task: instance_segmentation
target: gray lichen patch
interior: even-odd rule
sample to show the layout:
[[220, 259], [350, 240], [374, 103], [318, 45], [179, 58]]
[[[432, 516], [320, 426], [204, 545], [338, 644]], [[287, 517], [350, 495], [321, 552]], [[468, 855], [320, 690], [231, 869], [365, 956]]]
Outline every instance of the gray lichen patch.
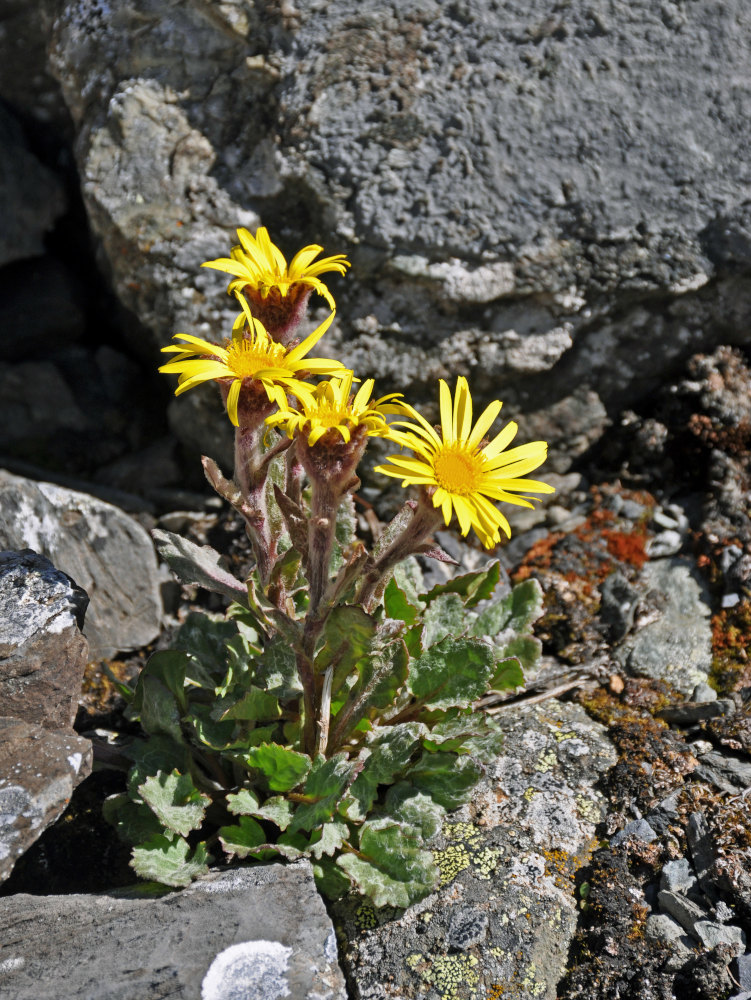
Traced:
[[591, 721], [580, 707], [551, 702], [503, 721], [506, 733], [505, 752], [492, 766], [471, 802], [447, 818], [434, 846], [434, 855], [442, 877], [438, 891], [403, 912], [377, 910], [359, 898], [346, 899], [335, 906], [342, 961], [357, 1000], [387, 997], [456, 1000], [554, 998], [578, 918], [572, 878], [596, 845], [595, 826], [602, 814], [603, 800], [594, 787], [599, 776], [615, 762], [615, 754], [600, 725]]

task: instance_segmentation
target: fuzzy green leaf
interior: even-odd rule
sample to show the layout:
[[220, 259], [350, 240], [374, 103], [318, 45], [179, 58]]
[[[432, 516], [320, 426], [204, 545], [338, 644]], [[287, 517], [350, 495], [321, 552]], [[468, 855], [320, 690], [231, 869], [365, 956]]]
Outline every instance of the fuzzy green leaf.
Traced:
[[166, 736], [177, 742], [182, 742], [183, 736], [180, 722], [182, 710], [175, 696], [159, 677], [148, 675], [144, 669], [138, 681], [134, 708], [138, 713], [143, 729], [149, 734]]
[[152, 810], [164, 827], [182, 836], [186, 836], [193, 830], [200, 828], [204, 818], [206, 809], [211, 799], [196, 788], [190, 774], [181, 774], [176, 770], [170, 773], [160, 772], [156, 775], [148, 778], [137, 789], [143, 800]]
[[495, 602], [481, 612], [471, 626], [472, 635], [495, 636], [507, 629], [517, 633], [526, 631], [543, 612], [543, 593], [539, 582], [532, 577], [518, 584], [500, 600]]
[[417, 561], [414, 557], [410, 557], [397, 564], [393, 571], [393, 579], [405, 595], [407, 600], [416, 607], [420, 607], [423, 602], [420, 594], [424, 584], [423, 574]]
[[[499, 665], [511, 658], [516, 658], [523, 670], [528, 671], [534, 670], [538, 666], [541, 654], [542, 645], [537, 637], [529, 635], [518, 635], [501, 644], [496, 654]], [[509, 674], [505, 687], [518, 686], [523, 682], [523, 678], [512, 685], [508, 681], [513, 680], [514, 676]], [[499, 670], [499, 680], [502, 680], [502, 675]], [[496, 688], [495, 684], [491, 685]]]
[[417, 829], [424, 841], [428, 842], [441, 830], [446, 811], [442, 806], [407, 782], [399, 782], [388, 790], [384, 801], [383, 812], [398, 822]]
[[297, 807], [289, 828], [290, 834], [302, 830], [311, 831], [316, 827], [330, 820], [337, 808], [352, 778], [356, 768], [356, 762], [347, 760], [346, 754], [338, 754], [326, 760], [321, 754], [315, 758], [302, 793], [306, 800]]
[[496, 560], [492, 560], [481, 570], [455, 577], [445, 583], [434, 586], [423, 598], [430, 605], [439, 595], [450, 593], [458, 594], [466, 607], [472, 607], [481, 601], [486, 600], [491, 596], [500, 579], [501, 574], [500, 563]]
[[357, 822], [364, 820], [372, 808], [378, 792], [378, 785], [391, 785], [399, 774], [407, 767], [413, 754], [419, 746], [421, 737], [426, 734], [426, 727], [419, 723], [412, 722], [399, 724], [392, 727], [379, 727], [367, 742], [366, 747], [370, 752], [340, 808], [340, 812], [350, 820]]
[[227, 644], [238, 637], [238, 627], [236, 622], [223, 618], [213, 618], [206, 614], [191, 612], [176, 634], [173, 644], [175, 648], [186, 651], [193, 662], [188, 668], [188, 677], [201, 686], [213, 689], [224, 677], [227, 671], [228, 657]]
[[461, 597], [453, 592], [439, 595], [432, 600], [425, 613], [422, 637], [422, 648], [427, 649], [436, 644], [446, 637], [459, 638], [466, 630], [467, 626], [465, 609]]
[[188, 770], [190, 758], [188, 750], [183, 742], [176, 742], [167, 736], [163, 735], [152, 735], [147, 739], [136, 738], [128, 748], [127, 753], [142, 776], [141, 780], [160, 771], [171, 771], [175, 769], [182, 772]]
[[234, 601], [245, 604], [246, 598], [244, 585], [220, 566], [221, 556], [209, 546], [199, 546], [176, 534], [160, 529], [153, 529], [152, 534], [159, 554], [183, 583], [201, 586], [211, 591], [227, 596]]
[[183, 838], [176, 835], [170, 838], [160, 835], [156, 835], [140, 846], [133, 849], [131, 865], [141, 878], [152, 880], [169, 886], [182, 888], [188, 885], [196, 878], [208, 872], [208, 855], [204, 843], [199, 843], [193, 852]]
[[486, 691], [494, 663], [494, 652], [487, 643], [474, 639], [445, 639], [410, 662], [408, 682], [410, 690], [429, 709], [445, 709], [453, 706], [466, 707]]
[[311, 768], [311, 761], [308, 756], [274, 743], [264, 743], [250, 749], [247, 754], [242, 755], [238, 758], [250, 769], [257, 770], [263, 775], [270, 790], [280, 792], [290, 791], [301, 783]]
[[346, 701], [336, 715], [330, 745], [339, 746], [347, 735], [355, 729], [371, 710], [390, 707], [395, 703], [398, 693], [406, 681], [409, 664], [409, 655], [403, 640], [397, 636], [403, 625], [388, 618], [380, 624], [368, 654], [359, 659], [356, 665], [357, 677], [350, 690]]
[[334, 862], [326, 857], [323, 857], [312, 865], [315, 882], [318, 891], [331, 900], [339, 899], [351, 889], [351, 881]]
[[114, 827], [120, 840], [131, 845], [142, 843], [153, 836], [163, 833], [163, 827], [150, 808], [144, 804], [138, 804], [132, 801], [126, 792], [107, 797], [103, 804], [103, 818]]
[[302, 692], [302, 687], [298, 676], [294, 650], [285, 639], [278, 637], [271, 640], [265, 647], [262, 656], [257, 663], [255, 678], [257, 685], [283, 701], [297, 698]]
[[420, 761], [408, 771], [407, 778], [416, 788], [429, 796], [448, 811], [457, 808], [470, 798], [475, 787], [484, 772], [483, 768], [469, 756], [458, 757], [451, 753], [425, 753]]
[[[524, 676], [521, 665], [519, 660], [515, 658], [504, 659], [497, 663], [492, 677], [489, 683], [489, 688], [496, 691], [511, 689], [524, 685]], [[536, 655], [539, 657], [539, 648]]]
[[[155, 697], [150, 690], [151, 682], [158, 681], [169, 691], [181, 712], [185, 712], [187, 705], [185, 690], [185, 680], [190, 658], [183, 650], [164, 650], [153, 653], [139, 677], [133, 702], [134, 709], [139, 712], [144, 712], [144, 701]], [[145, 711], [151, 711], [150, 707]]]
[[267, 838], [261, 826], [250, 816], [242, 815], [238, 824], [234, 825], [221, 827], [218, 832], [219, 838], [225, 853], [243, 859], [252, 853], [254, 849], [267, 842]]
[[331, 612], [325, 626], [322, 646], [315, 659], [315, 668], [317, 672], [324, 672], [330, 665], [334, 665], [332, 692], [335, 697], [348, 677], [353, 672], [358, 661], [368, 654], [376, 634], [377, 626], [375, 619], [358, 606], [348, 605], [340, 605]]
[[347, 824], [333, 820], [324, 823], [322, 827], [314, 831], [310, 839], [308, 848], [313, 857], [319, 860], [325, 855], [332, 856], [349, 836], [349, 829]]
[[276, 796], [268, 798], [261, 804], [253, 792], [247, 789], [242, 789], [237, 793], [228, 794], [226, 800], [229, 811], [233, 814], [251, 816], [272, 822], [283, 831], [289, 826], [292, 819], [293, 811], [292, 804], [282, 796]]
[[384, 607], [387, 617], [403, 621], [408, 626], [414, 625], [419, 615], [419, 609], [409, 602], [404, 592], [392, 577], [389, 581], [384, 592]]
[[343, 499], [337, 511], [334, 543], [331, 556], [329, 568], [330, 575], [335, 575], [340, 570], [344, 563], [344, 554], [346, 550], [355, 540], [357, 523], [354, 500], [351, 494], [347, 494]]
[[240, 698], [222, 712], [221, 720], [236, 719], [250, 721], [266, 721], [278, 719], [282, 713], [278, 700], [274, 695], [258, 687], [251, 686]]
[[246, 740], [239, 741], [235, 738], [236, 734], [236, 724], [233, 720], [223, 721], [217, 721], [212, 716], [213, 710], [211, 705], [193, 703], [190, 709], [190, 714], [183, 719], [184, 724], [192, 729], [198, 741], [204, 745], [214, 750], [226, 750], [238, 747], [244, 749], [246, 745]]
[[459, 754], [470, 754], [480, 761], [486, 763], [498, 756], [503, 742], [503, 734], [498, 724], [489, 716], [484, 713], [469, 713], [454, 709], [447, 713], [445, 718], [433, 726], [429, 737], [422, 740], [425, 748], [432, 751], [439, 750], [444, 752], [448, 751]]
[[364, 823], [360, 830], [359, 845], [360, 856], [346, 852], [337, 857], [337, 864], [347, 872], [362, 892], [370, 897], [376, 907], [389, 905], [400, 908], [405, 908], [431, 892], [438, 885], [439, 873], [431, 853], [423, 849], [415, 831], [388, 818], [380, 818]]

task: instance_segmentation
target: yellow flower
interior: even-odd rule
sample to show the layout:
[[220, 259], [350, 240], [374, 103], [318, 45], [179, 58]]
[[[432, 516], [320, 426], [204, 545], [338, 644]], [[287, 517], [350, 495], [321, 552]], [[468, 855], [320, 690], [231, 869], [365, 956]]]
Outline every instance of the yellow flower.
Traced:
[[345, 255], [339, 254], [313, 262], [324, 249], [317, 245], [306, 246], [295, 255], [288, 267], [284, 254], [271, 242], [266, 227], [259, 227], [254, 238], [244, 227], [237, 230], [241, 244], [232, 248], [230, 257], [207, 262], [202, 265], [226, 272], [236, 277], [227, 288], [229, 292], [245, 292], [250, 295], [257, 292], [263, 300], [275, 289], [282, 298], [286, 298], [290, 290], [305, 286], [312, 288], [325, 298], [331, 309], [335, 309], [335, 302], [326, 285], [319, 279], [319, 275], [332, 271], [343, 275], [350, 265]]
[[397, 421], [406, 431], [394, 432], [394, 438], [403, 446], [411, 449], [416, 456], [397, 455], [388, 457], [387, 464], [376, 467], [376, 471], [403, 480], [402, 485], [422, 485], [431, 490], [433, 506], [441, 508], [445, 523], [449, 524], [453, 511], [457, 516], [463, 536], [473, 527], [485, 547], [490, 548], [500, 542], [500, 529], [510, 538], [510, 528], [507, 520], [491, 501], [502, 501], [531, 508], [530, 498], [517, 495], [522, 492], [553, 493], [554, 488], [543, 482], [522, 478], [546, 459], [547, 443], [538, 441], [505, 450], [516, 434], [518, 424], [511, 422], [491, 441], [483, 446], [483, 438], [494, 422], [502, 406], [500, 401], [491, 402], [472, 428], [472, 401], [466, 379], [459, 376], [453, 401], [446, 381], [440, 380], [441, 431], [440, 435], [412, 406], [404, 405], [417, 424]]
[[326, 331], [334, 318], [334, 312], [296, 347], [289, 349], [271, 339], [263, 324], [252, 316], [247, 303], [242, 296], [238, 296], [244, 309], [234, 324], [232, 340], [221, 346], [184, 333], [173, 338], [187, 343], [162, 348], [163, 353], [175, 353], [176, 359], [160, 367], [159, 372], [175, 373], [180, 376], [176, 396], [206, 381], [214, 380], [225, 385], [230, 380], [226, 403], [228, 415], [234, 425], [238, 426], [238, 402], [242, 386], [253, 388], [261, 385], [269, 399], [286, 408], [288, 392], [302, 399], [312, 399], [313, 386], [300, 380], [310, 374], [327, 375], [346, 370], [340, 362], [330, 359], [305, 357]]
[[398, 393], [389, 394], [374, 401], [370, 399], [375, 381], [370, 379], [363, 383], [354, 398], [350, 396], [354, 377], [350, 370], [316, 386], [310, 397], [299, 397], [301, 409], [294, 409], [288, 406], [281, 407], [279, 412], [269, 417], [266, 422], [271, 425], [284, 425], [290, 438], [296, 431], [307, 436], [308, 445], [313, 446], [329, 431], [337, 431], [346, 444], [350, 441], [354, 429], [363, 427], [366, 436], [391, 437], [393, 433], [385, 419], [385, 414], [404, 413], [403, 405], [391, 402], [402, 395]]

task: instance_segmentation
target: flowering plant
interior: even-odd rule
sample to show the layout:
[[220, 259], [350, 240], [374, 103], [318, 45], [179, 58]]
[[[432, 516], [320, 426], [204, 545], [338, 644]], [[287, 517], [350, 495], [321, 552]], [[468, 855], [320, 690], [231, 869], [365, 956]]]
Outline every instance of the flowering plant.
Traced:
[[[333, 298], [319, 276], [349, 266], [341, 255], [312, 263], [322, 248], [306, 246], [289, 265], [262, 228], [254, 238], [243, 229], [231, 257], [210, 263], [234, 276], [229, 289], [242, 308], [224, 347], [181, 333], [164, 351], [174, 357], [160, 370], [179, 375], [177, 395], [207, 381], [216, 381], [235, 431], [235, 471], [229, 480], [209, 457], [202, 460], [210, 485], [243, 517], [255, 562], [245, 581], [222, 569], [219, 554], [164, 531], [154, 532], [161, 554], [184, 581], [220, 592], [232, 601], [224, 619], [192, 613], [179, 630], [172, 649], [154, 653], [129, 696], [146, 736], [133, 742], [128, 791], [107, 800], [106, 814], [133, 848], [132, 863], [138, 875], [172, 886], [184, 886], [220, 856], [255, 859], [311, 857], [320, 888], [333, 897], [356, 887], [379, 905], [404, 906], [435, 888], [440, 876], [429, 847], [445, 813], [465, 802], [501, 744], [498, 724], [473, 706], [487, 692], [517, 687], [540, 652], [529, 628], [542, 609], [539, 585], [531, 579], [493, 599], [501, 574], [499, 561], [427, 589], [416, 556], [451, 561], [431, 536], [455, 514], [463, 535], [473, 528], [487, 549], [511, 529], [494, 502], [531, 506], [530, 493], [553, 492], [549, 485], [525, 477], [545, 459], [544, 441], [507, 449], [518, 430], [513, 422], [486, 441], [502, 404], [492, 402], [474, 423], [468, 382], [440, 383], [440, 427], [433, 427], [397, 393], [374, 398], [372, 379], [353, 390], [354, 374], [337, 361], [308, 356], [333, 319]], [[356, 472], [370, 436], [382, 437], [399, 448], [376, 469], [418, 489], [369, 549], [355, 535], [354, 495], [360, 484]], [[332, 305], [329, 318], [301, 342], [296, 333], [312, 289]], [[329, 376], [314, 385], [310, 376]]]

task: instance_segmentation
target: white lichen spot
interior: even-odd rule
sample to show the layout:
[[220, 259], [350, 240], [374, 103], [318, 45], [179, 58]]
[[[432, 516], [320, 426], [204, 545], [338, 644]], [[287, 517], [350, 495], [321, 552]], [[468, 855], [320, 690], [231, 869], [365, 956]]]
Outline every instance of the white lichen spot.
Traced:
[[14, 972], [24, 967], [26, 963], [25, 957], [17, 956], [19, 957], [11, 957], [0, 962], [0, 974], [5, 974]]
[[81, 752], [71, 753], [67, 758], [67, 761], [70, 766], [77, 775], [79, 771], [83, 760]]
[[233, 945], [216, 955], [202, 982], [202, 1000], [237, 1000], [242, 997], [252, 997], [256, 1000], [277, 1000], [291, 995], [286, 977], [292, 950], [278, 942], [257, 940]]

